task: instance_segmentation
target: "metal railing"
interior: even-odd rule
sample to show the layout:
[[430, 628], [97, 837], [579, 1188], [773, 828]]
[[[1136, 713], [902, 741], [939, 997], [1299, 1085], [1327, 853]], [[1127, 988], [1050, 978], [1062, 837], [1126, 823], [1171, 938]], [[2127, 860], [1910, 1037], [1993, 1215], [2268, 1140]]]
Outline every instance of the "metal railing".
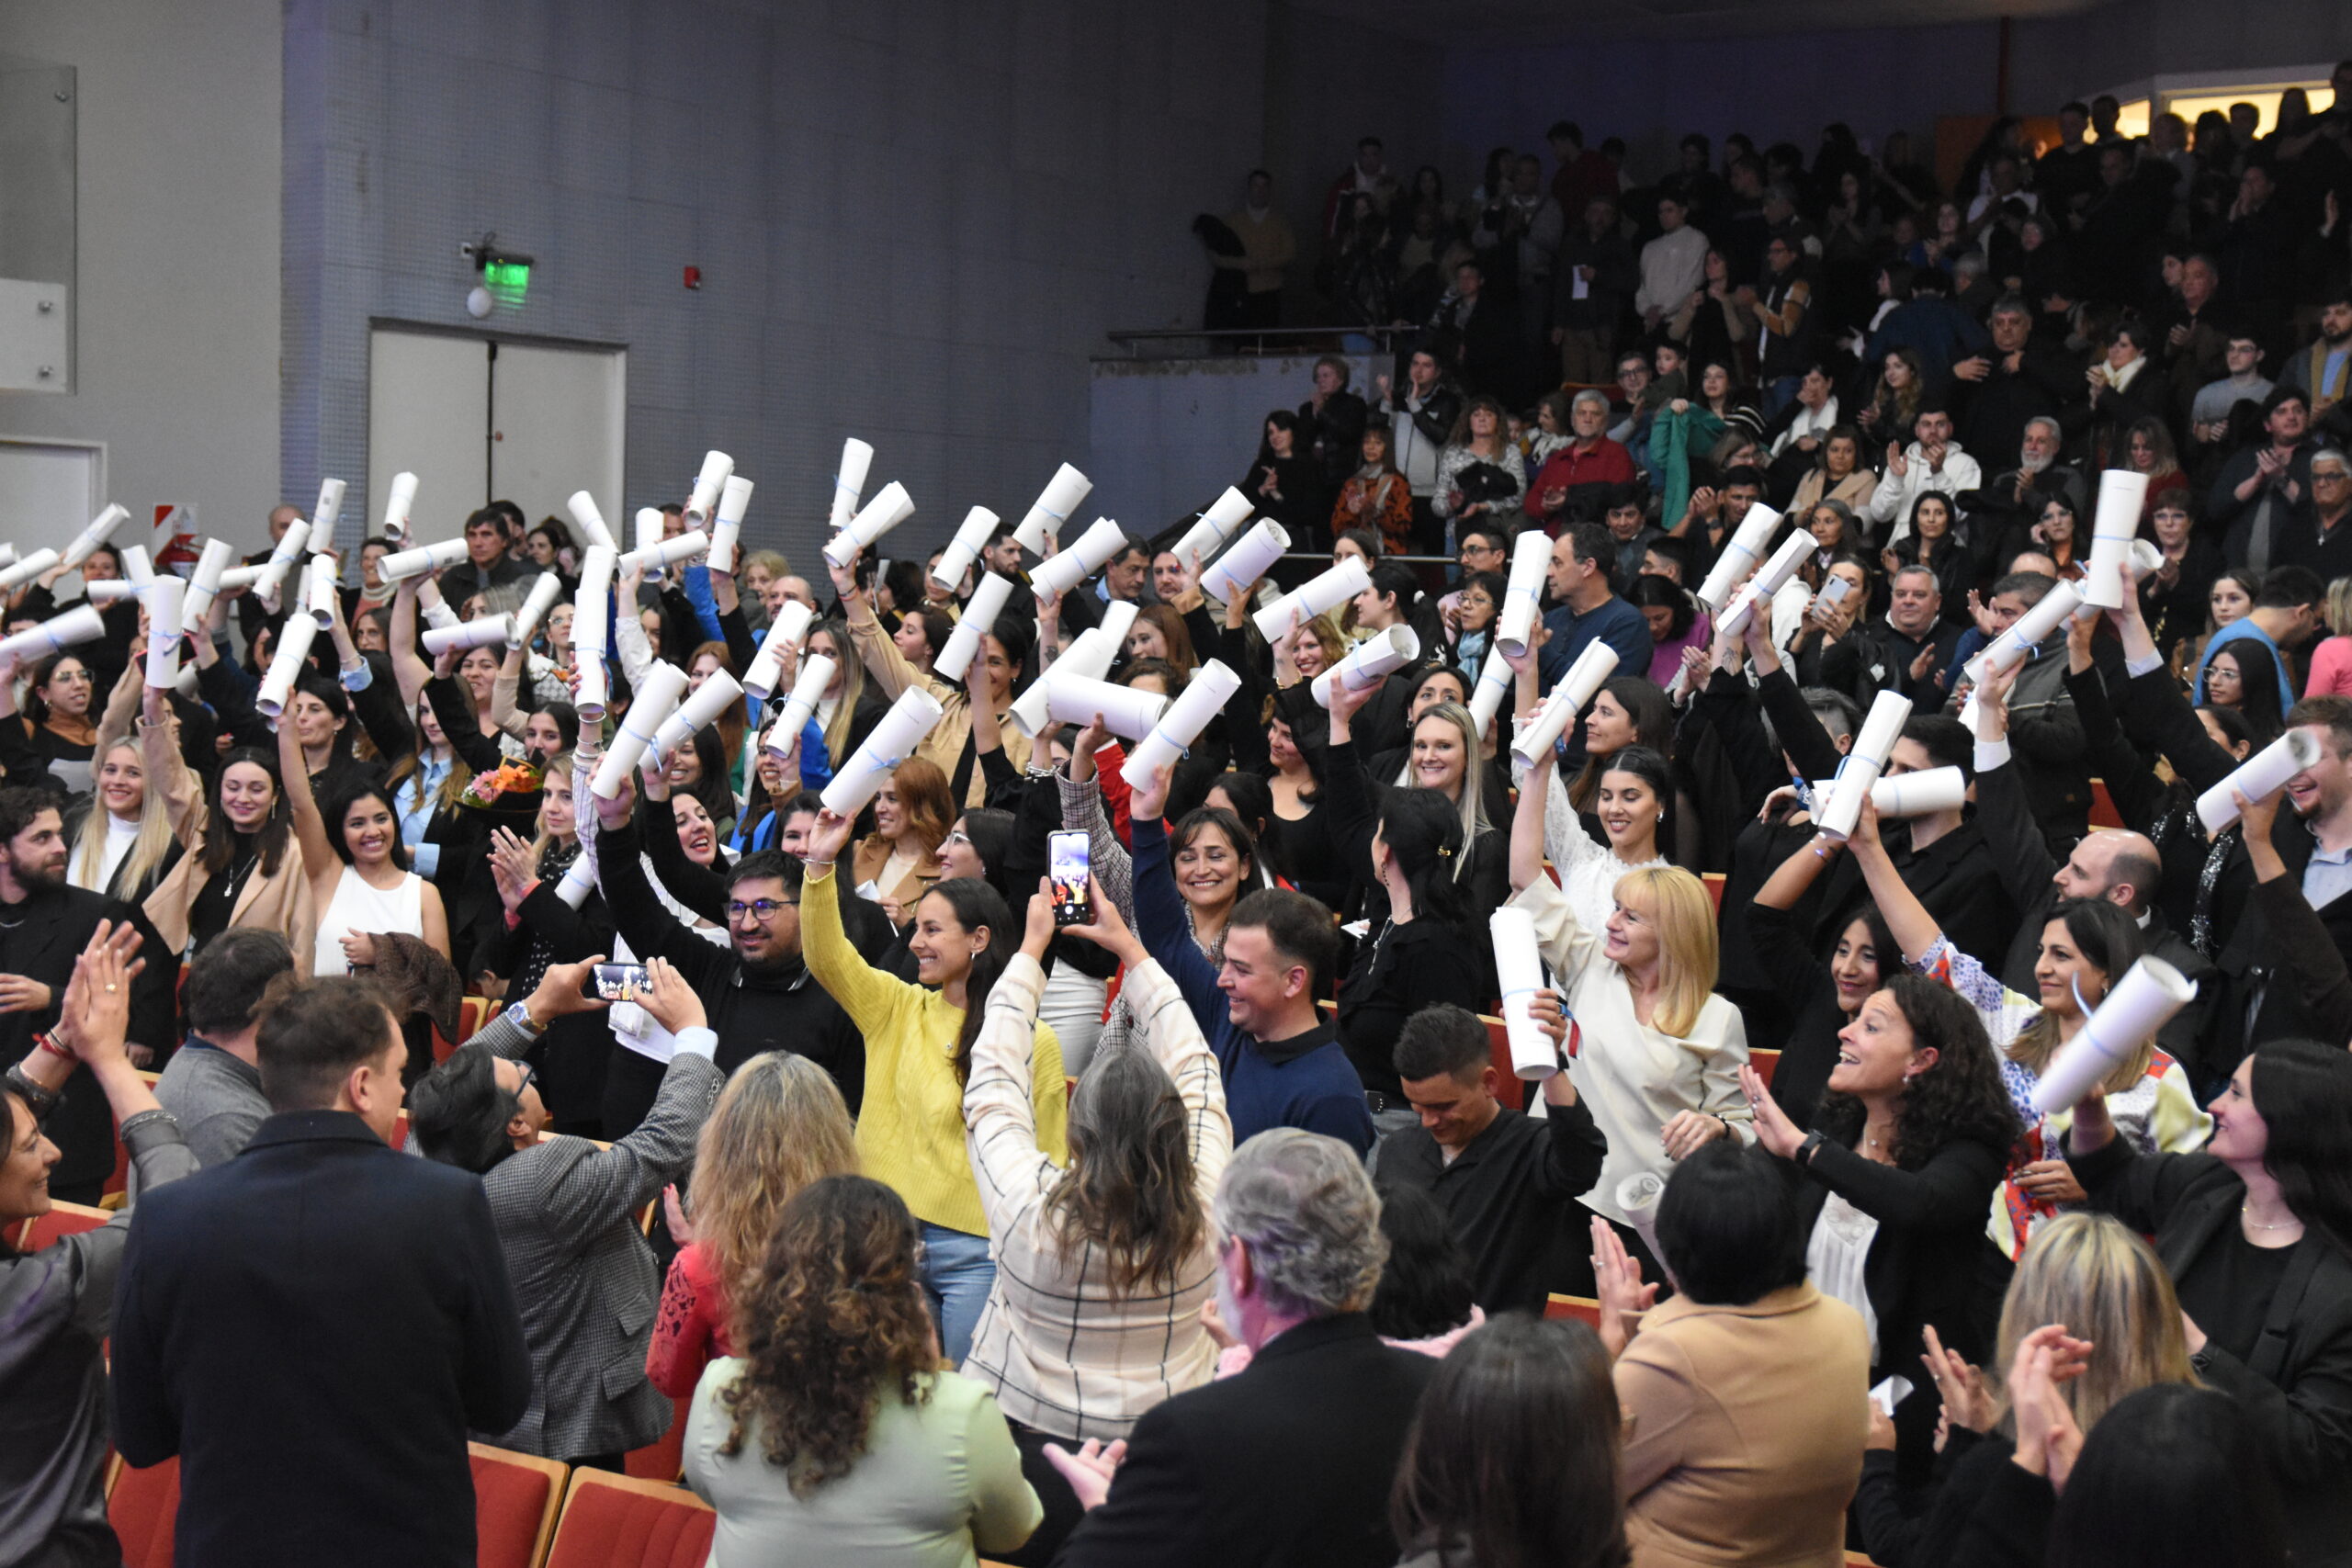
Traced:
[[1207, 350], [1235, 355], [1272, 355], [1338, 350], [1343, 338], [1370, 338], [1378, 343], [1383, 353], [1394, 348], [1396, 338], [1421, 331], [1416, 326], [1352, 326], [1334, 325], [1220, 329], [1154, 328], [1109, 331], [1104, 336], [1113, 344], [1125, 350], [1128, 357], [1195, 357], [1194, 354], [1169, 353], [1147, 355], [1148, 345], [1196, 344]]

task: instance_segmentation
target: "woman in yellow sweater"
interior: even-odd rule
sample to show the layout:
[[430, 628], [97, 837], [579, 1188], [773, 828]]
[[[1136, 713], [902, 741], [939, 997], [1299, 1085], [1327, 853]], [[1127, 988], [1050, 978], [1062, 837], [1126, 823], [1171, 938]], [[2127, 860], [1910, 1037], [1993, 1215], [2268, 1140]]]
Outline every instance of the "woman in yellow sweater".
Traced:
[[[806, 842], [800, 913], [803, 956], [810, 973], [849, 1015], [865, 1042], [866, 1077], [855, 1139], [863, 1171], [898, 1190], [922, 1226], [922, 1280], [949, 1361], [962, 1363], [993, 1283], [985, 1213], [965, 1145], [963, 1099], [972, 1053], [991, 988], [1020, 945], [1023, 929], [996, 890], [974, 878], [938, 882], [917, 903], [908, 947], [917, 962], [917, 983], [909, 983], [868, 966], [843, 933], [834, 862], [849, 841], [853, 822], [824, 810]], [[1051, 1028], [1036, 1024], [1031, 1066], [1038, 1145], [1058, 1164], [1067, 1164], [1067, 1101], [1061, 1053]]]

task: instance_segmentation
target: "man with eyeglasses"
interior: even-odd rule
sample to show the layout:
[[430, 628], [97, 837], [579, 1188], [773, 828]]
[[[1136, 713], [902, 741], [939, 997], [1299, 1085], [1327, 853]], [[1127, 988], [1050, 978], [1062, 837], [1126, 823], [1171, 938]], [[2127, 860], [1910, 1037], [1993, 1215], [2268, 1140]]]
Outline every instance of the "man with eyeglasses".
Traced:
[[[802, 880], [800, 861], [774, 850], [753, 852], [726, 871], [723, 908], [706, 911], [723, 915], [729, 942], [718, 947], [673, 916], [652, 886], [640, 856], [640, 833], [633, 818], [634, 789], [626, 789], [616, 799], [596, 799], [599, 829], [597, 861], [601, 889], [615, 919], [617, 934], [641, 960], [657, 954], [675, 966], [702, 998], [718, 1041], [716, 1062], [725, 1073], [762, 1052], [785, 1049], [811, 1058], [835, 1079], [854, 1116], [863, 1097], [864, 1043], [842, 1009], [809, 976], [802, 960], [798, 908]], [[640, 1116], [658, 1089], [663, 1066], [632, 1051], [616, 1052], [608, 1075], [606, 1131], [619, 1137], [636, 1120], [615, 1112], [627, 1108]]]
[[2330, 446], [2313, 453], [2309, 464], [2310, 504], [2305, 517], [2289, 519], [2279, 529], [2272, 547], [2273, 566], [2295, 565], [2309, 568], [2325, 583], [2352, 575], [2352, 526], [2347, 526], [2347, 516], [2352, 514], [2352, 464], [2343, 450]]

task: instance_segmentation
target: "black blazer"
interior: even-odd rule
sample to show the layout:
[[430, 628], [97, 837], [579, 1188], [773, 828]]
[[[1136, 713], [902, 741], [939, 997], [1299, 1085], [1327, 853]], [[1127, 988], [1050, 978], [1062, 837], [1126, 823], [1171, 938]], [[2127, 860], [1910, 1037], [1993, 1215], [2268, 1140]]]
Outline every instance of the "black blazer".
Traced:
[[1057, 1568], [1117, 1563], [1119, 1568], [1276, 1565], [1285, 1568], [1391, 1568], [1399, 1551], [1386, 1522], [1389, 1489], [1419, 1396], [1437, 1369], [1435, 1359], [1383, 1345], [1363, 1314], [1350, 1314], [1300, 1324], [1264, 1346], [1242, 1373], [1178, 1394], [1148, 1411], [1136, 1424], [1105, 1503], [1089, 1512], [1056, 1560]]
[[504, 1432], [522, 1417], [530, 1395], [531, 1362], [481, 1179], [467, 1171], [395, 1154], [350, 1112], [293, 1111], [270, 1117], [238, 1158], [142, 1196], [123, 1259], [113, 1328], [110, 1400], [116, 1445], [136, 1467], [180, 1457], [182, 1496], [175, 1536], [177, 1562], [189, 1566], [314, 1561], [401, 1568], [473, 1564], [477, 1545], [467, 1431]]
[[[2211, 1344], [2197, 1359], [2201, 1380], [2237, 1400], [2273, 1465], [2287, 1504], [2293, 1554], [2299, 1565], [2352, 1562], [2352, 1259], [2324, 1237], [2309, 1231], [2294, 1248], [2251, 1361], [2244, 1361]], [[2066, 1157], [2094, 1205], [2155, 1240], [2156, 1249], [2172, 1279], [2178, 1280], [2236, 1218], [2246, 1193], [2243, 1180], [2219, 1159], [2208, 1155], [2141, 1155], [2119, 1135], [2090, 1155]]]

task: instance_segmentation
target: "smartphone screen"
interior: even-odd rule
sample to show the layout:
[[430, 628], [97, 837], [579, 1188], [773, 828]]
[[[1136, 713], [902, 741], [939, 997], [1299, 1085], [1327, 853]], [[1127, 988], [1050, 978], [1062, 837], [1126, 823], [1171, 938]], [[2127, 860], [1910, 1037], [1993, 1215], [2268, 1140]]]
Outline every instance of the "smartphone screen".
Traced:
[[594, 995], [608, 1002], [638, 1001], [648, 988], [648, 970], [643, 965], [633, 964], [601, 964], [594, 966], [591, 982]]
[[1083, 831], [1054, 831], [1049, 837], [1049, 869], [1057, 925], [1091, 924], [1094, 919], [1089, 893], [1091, 857], [1089, 835]]

